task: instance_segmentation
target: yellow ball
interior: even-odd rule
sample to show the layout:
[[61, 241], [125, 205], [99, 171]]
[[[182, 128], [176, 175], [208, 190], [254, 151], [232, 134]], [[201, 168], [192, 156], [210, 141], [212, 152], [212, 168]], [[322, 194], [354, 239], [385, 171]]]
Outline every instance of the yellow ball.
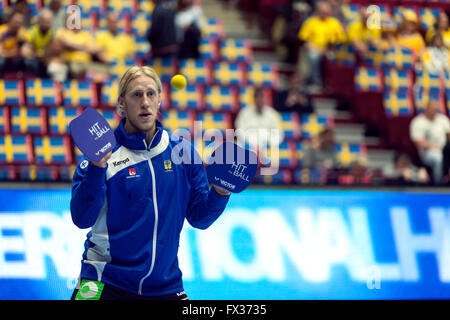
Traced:
[[187, 83], [186, 79], [183, 75], [180, 74], [174, 75], [171, 80], [171, 84], [173, 88], [177, 90], [181, 90], [185, 88]]

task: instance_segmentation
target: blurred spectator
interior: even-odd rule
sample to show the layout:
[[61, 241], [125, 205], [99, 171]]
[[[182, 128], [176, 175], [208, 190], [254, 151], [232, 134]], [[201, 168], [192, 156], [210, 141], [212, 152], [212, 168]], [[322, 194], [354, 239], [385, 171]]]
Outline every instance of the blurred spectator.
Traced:
[[312, 8], [307, 3], [290, 1], [287, 5], [280, 8], [274, 22], [271, 31], [271, 39], [275, 47], [277, 53], [285, 62], [294, 64], [297, 63], [298, 49], [300, 42], [298, 35], [301, 26]]
[[377, 46], [381, 38], [381, 29], [374, 27], [368, 26], [368, 20], [370, 16], [365, 7], [360, 8], [360, 20], [352, 23], [349, 25], [347, 34], [348, 36], [348, 40], [353, 46], [360, 57], [364, 59], [368, 52], [369, 45]]
[[118, 14], [114, 12], [109, 12], [106, 17], [107, 27], [107, 31], [99, 31], [96, 35], [96, 43], [99, 48], [99, 59], [105, 63], [109, 63], [113, 61], [122, 61], [128, 58], [133, 58], [135, 51], [134, 39], [129, 35], [125, 33], [119, 33], [118, 18]]
[[31, 24], [31, 10], [29, 6], [28, 5], [27, 0], [18, 0], [14, 3], [11, 3], [10, 7], [7, 8], [6, 13], [8, 17], [12, 12], [18, 12], [22, 14], [24, 18], [23, 25], [25, 28], [29, 28]]
[[155, 0], [155, 6], [152, 15], [152, 25], [147, 36], [147, 38], [151, 46], [151, 51], [152, 57], [175, 57], [178, 51], [175, 20], [176, 10], [165, 0]]
[[320, 92], [322, 89], [322, 61], [329, 45], [336, 43], [340, 43], [345, 41], [345, 33], [339, 21], [335, 18], [331, 17], [331, 9], [329, 3], [325, 1], [317, 1], [315, 14], [306, 20], [302, 26], [298, 35], [300, 40], [305, 41], [301, 51], [300, 67], [302, 78], [306, 79], [311, 85], [310, 92]]
[[47, 73], [54, 81], [62, 83], [67, 79], [69, 70], [68, 66], [67, 61], [64, 60], [63, 52], [64, 50], [62, 42], [55, 39], [53, 39], [50, 44], [47, 53]]
[[255, 88], [254, 97], [255, 106], [248, 106], [240, 110], [237, 116], [235, 123], [237, 139], [243, 145], [249, 144], [253, 148], [265, 150], [265, 149], [268, 144], [278, 146], [284, 137], [280, 127], [281, 118], [278, 112], [272, 107], [265, 105], [264, 96], [264, 92], [262, 88]]
[[41, 77], [46, 77], [46, 61], [45, 61], [48, 48], [52, 40], [53, 34], [51, 29], [51, 25], [53, 17], [52, 11], [44, 7], [39, 13], [37, 24], [32, 26], [28, 31], [29, 38], [29, 42], [24, 45], [24, 54], [28, 60], [27, 69]]
[[433, 36], [430, 46], [426, 48], [422, 56], [422, 61], [424, 69], [430, 73], [437, 74], [443, 74], [450, 71], [448, 49], [444, 45], [442, 36], [439, 32]]
[[0, 26], [0, 73], [23, 71], [25, 68], [24, 54], [26, 54], [26, 50], [23, 45], [30, 39], [26, 30], [23, 26], [24, 20], [24, 15], [17, 11], [13, 11], [10, 15], [7, 23]]
[[275, 109], [281, 112], [288, 111], [294, 111], [300, 114], [303, 113], [312, 113], [314, 112], [311, 101], [311, 97], [303, 90], [301, 88], [301, 79], [299, 73], [293, 73], [289, 78], [289, 82], [287, 88], [276, 93], [274, 103]]
[[343, 12], [342, 6], [346, 1], [347, 3], [350, 1], [338, 0], [328, 0], [330, 7], [331, 11], [330, 12], [331, 16], [337, 19], [340, 23], [344, 30], [346, 30], [348, 25], [347, 20]]
[[[107, 73], [107, 67], [99, 63], [94, 63], [94, 57], [101, 53], [101, 49], [96, 44], [95, 39], [91, 33], [75, 25], [70, 27], [68, 25], [67, 27], [58, 31], [55, 36], [56, 41], [61, 42], [63, 48], [62, 59], [68, 63], [69, 69], [69, 73], [71, 77], [84, 77], [87, 71], [96, 70], [103, 73]], [[59, 44], [55, 44], [56, 48]]]
[[410, 157], [407, 153], [397, 152], [394, 157], [394, 162], [387, 165], [383, 167], [383, 176], [388, 179], [389, 183], [394, 184], [402, 185], [419, 184], [428, 184], [430, 179], [427, 170], [423, 167], [420, 168], [413, 165]]
[[334, 133], [331, 129], [327, 128], [320, 132], [318, 136], [313, 138], [310, 144], [305, 148], [302, 163], [303, 168], [316, 168], [332, 170], [338, 168], [338, 164], [337, 155], [335, 149], [335, 144]]
[[50, 0], [48, 7], [51, 10], [53, 14], [52, 27], [52, 31], [54, 34], [59, 30], [65, 28], [66, 20], [66, 11], [64, 7], [63, 6], [62, 0]]
[[390, 20], [386, 20], [382, 22], [381, 31], [381, 37], [379, 46], [381, 50], [386, 50], [392, 47], [398, 46], [397, 35], [397, 28], [394, 21]]
[[403, 12], [403, 18], [401, 26], [399, 31], [398, 38], [398, 42], [400, 46], [405, 47], [411, 50], [416, 56], [420, 56], [425, 48], [425, 42], [422, 36], [419, 31], [419, 26], [417, 14], [413, 10], [409, 9], [405, 9]]
[[434, 184], [440, 184], [443, 176], [443, 152], [444, 146], [448, 143], [450, 135], [450, 121], [447, 116], [439, 113], [440, 107], [441, 109], [440, 101], [430, 99], [424, 113], [421, 113], [413, 119], [410, 125], [410, 133], [411, 139], [415, 144], [418, 150], [421, 159], [423, 163], [431, 168], [433, 175]]
[[432, 42], [433, 36], [437, 33], [441, 33], [445, 47], [450, 50], [450, 28], [448, 15], [446, 12], [442, 11], [443, 12], [440, 12], [439, 16], [434, 25], [434, 28], [429, 28], [431, 29], [427, 30], [426, 36], [426, 40], [428, 44]]
[[179, 58], [184, 59], [192, 58], [197, 60], [200, 56], [199, 51], [199, 46], [201, 38], [201, 30], [205, 23], [205, 19], [201, 7], [197, 5], [193, 5], [192, 0], [178, 0], [177, 7], [177, 12], [175, 18], [175, 22], [177, 29], [177, 37], [179, 45]]

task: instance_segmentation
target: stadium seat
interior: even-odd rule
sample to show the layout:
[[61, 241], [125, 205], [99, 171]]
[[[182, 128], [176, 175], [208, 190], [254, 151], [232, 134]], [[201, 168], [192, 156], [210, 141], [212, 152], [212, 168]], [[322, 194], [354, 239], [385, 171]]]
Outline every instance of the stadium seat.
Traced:
[[225, 38], [225, 29], [223, 23], [223, 21], [219, 18], [214, 18], [208, 17], [206, 23], [206, 24], [202, 29], [202, 38], [223, 39]]
[[414, 54], [410, 49], [403, 47], [392, 47], [384, 52], [385, 58], [383, 64], [383, 68], [395, 68], [399, 70], [412, 70], [415, 64], [416, 58]]
[[300, 117], [300, 122], [301, 134], [302, 138], [310, 139], [317, 136], [318, 134], [326, 128], [331, 128], [334, 126], [334, 122], [333, 118], [319, 115], [312, 113], [314, 114], [302, 114]]
[[258, 173], [257, 174], [254, 179], [254, 183], [258, 184], [271, 185], [284, 185], [292, 183], [293, 180], [291, 170], [285, 169], [279, 169], [276, 174], [270, 175], [262, 175]]
[[24, 163], [28, 164], [33, 162], [33, 150], [32, 139], [30, 135], [13, 135], [8, 134], [4, 135], [0, 135], [0, 163], [4, 164], [11, 163]]
[[34, 148], [36, 159], [36, 164], [72, 164], [72, 159], [71, 146], [69, 136], [66, 135], [62, 136], [50, 136], [34, 137]]
[[367, 150], [365, 146], [361, 144], [339, 143], [338, 142], [335, 146], [336, 157], [339, 165], [347, 169], [353, 162], [361, 160], [363, 161], [367, 161]]
[[187, 80], [187, 83], [192, 85], [197, 84], [210, 85], [212, 82], [212, 66], [211, 62], [205, 60], [197, 59], [199, 60], [191, 59], [184, 59], [179, 62], [179, 73], [185, 76]]
[[162, 82], [170, 82], [172, 76], [176, 74], [176, 68], [175, 59], [173, 58], [152, 58], [148, 63], [148, 65], [152, 67], [157, 73], [160, 77]]
[[67, 107], [96, 107], [98, 103], [96, 86], [94, 82], [89, 80], [77, 80], [74, 79], [65, 81], [62, 87], [63, 89], [63, 95], [64, 105]]
[[200, 58], [203, 60], [208, 60], [215, 61], [219, 60], [220, 56], [220, 54], [218, 44], [218, 40], [216, 39], [205, 37], [200, 40], [199, 47]]
[[[17, 177], [16, 170], [14, 165], [1, 165], [0, 168], [0, 180], [3, 181], [13, 181], [17, 179]], [[0, 15], [1, 13], [1, 4], [0, 6]]]
[[430, 29], [430, 28], [434, 28], [434, 25], [439, 16], [439, 15], [442, 10], [439, 8], [433, 8], [421, 7], [419, 10], [419, 19], [420, 25], [422, 30], [426, 31]]
[[[161, 114], [161, 119], [163, 126], [171, 132], [175, 132], [177, 129], [182, 130], [183, 133], [187, 133], [186, 130], [192, 134], [193, 130], [195, 116], [193, 111], [180, 111], [172, 109], [165, 112]], [[185, 135], [177, 134], [183, 136]]]
[[60, 165], [58, 168], [59, 178], [63, 181], [72, 181], [73, 176], [76, 169], [76, 165]]
[[218, 62], [213, 67], [213, 71], [214, 83], [221, 86], [235, 86], [242, 87], [245, 83], [245, 69], [243, 64], [238, 63]]
[[8, 80], [0, 79], [0, 105], [21, 106], [25, 103], [24, 88], [22, 80]]
[[248, 82], [250, 85], [259, 87], [263, 86], [264, 87], [269, 87], [273, 89], [277, 89], [279, 84], [278, 72], [276, 67], [274, 65], [266, 63], [256, 63], [256, 62], [249, 65], [247, 74]]
[[21, 107], [13, 107], [11, 110], [11, 127], [13, 133], [32, 134], [38, 134], [45, 135], [47, 132], [47, 110], [44, 108], [28, 108], [23, 106]]
[[53, 165], [38, 165], [32, 164], [30, 165], [22, 165], [18, 167], [18, 176], [20, 180], [31, 181], [58, 181], [58, 170], [57, 166]]
[[143, 12], [151, 15], [153, 12], [155, 4], [153, 1], [143, 0], [137, 0], [137, 5], [138, 13]]
[[3, 106], [4, 107], [0, 107], [0, 133], [2, 134], [6, 134], [11, 132], [10, 117], [10, 112], [9, 107]]
[[135, 50], [134, 54], [136, 58], [140, 61], [147, 61], [148, 57], [150, 54], [150, 46], [147, 39], [144, 37], [135, 37], [134, 40], [134, 44]]
[[225, 112], [229, 112], [236, 113], [239, 108], [237, 101], [237, 89], [233, 87], [228, 87], [210, 86], [205, 89], [205, 109], [211, 111]]
[[269, 157], [278, 156], [279, 161], [279, 164], [280, 168], [295, 168], [297, 165], [297, 161], [295, 151], [296, 153], [295, 146], [295, 142], [293, 141], [284, 141], [279, 144], [278, 149], [278, 154], [277, 156], [276, 151], [275, 152], [274, 148], [269, 148], [268, 153]]
[[117, 113], [115, 109], [96, 109], [96, 111], [100, 113], [107, 121], [110, 126], [113, 130], [118, 126], [121, 119], [121, 118]]
[[[134, 36], [136, 37], [145, 38], [147, 35], [148, 30], [151, 28], [152, 21], [151, 20], [151, 14], [146, 12], [138, 12], [135, 17], [131, 20], [131, 30]], [[150, 2], [152, 1], [148, 1], [146, 2]]]
[[403, 20], [405, 10], [411, 10], [415, 12], [417, 16], [418, 17], [419, 17], [418, 13], [418, 9], [416, 6], [412, 5], [405, 6], [403, 5], [397, 5], [392, 7], [392, 15], [394, 20], [397, 25], [398, 28], [400, 28]]
[[101, 93], [100, 97], [101, 105], [104, 107], [109, 107], [114, 108], [116, 104], [118, 95], [119, 80], [117, 79], [113, 79], [115, 80], [110, 80], [102, 84], [101, 89]]
[[353, 67], [356, 63], [356, 56], [355, 51], [352, 45], [346, 44], [336, 44], [331, 46], [331, 50], [333, 54], [334, 55], [330, 57], [329, 61], [332, 63], [349, 67]]
[[137, 0], [107, 0], [107, 11], [113, 11], [120, 14], [125, 14], [132, 15], [136, 14], [137, 10]]
[[445, 95], [444, 78], [438, 74], [431, 74], [420, 70], [416, 72], [416, 79], [414, 87], [414, 97], [415, 107], [417, 112], [422, 112], [426, 107], [426, 105], [429, 99], [437, 100], [441, 101], [441, 111], [444, 115], [446, 112], [444, 97]]
[[69, 125], [71, 121], [81, 114], [81, 108], [65, 108], [61, 106], [59, 107], [53, 107], [49, 109], [48, 114], [49, 128], [51, 134], [58, 134], [62, 135], [70, 132], [69, 129]]
[[136, 65], [136, 63], [134, 59], [127, 59], [125, 60], [115, 61], [111, 61], [109, 64], [109, 71], [112, 80], [116, 79], [120, 79], [122, 76], [126, 71], [126, 70], [135, 65]]
[[372, 91], [379, 92], [383, 92], [383, 78], [382, 73], [380, 69], [364, 67], [357, 67], [355, 73], [355, 87], [356, 91], [363, 92]]
[[247, 64], [252, 63], [253, 59], [251, 47], [249, 40], [237, 39], [227, 39], [222, 41], [221, 41], [219, 45], [220, 55], [223, 60], [234, 63], [235, 62], [243, 62]]
[[178, 110], [185, 110], [189, 109], [198, 111], [203, 110], [204, 106], [204, 100], [203, 89], [201, 85], [187, 85], [184, 89], [180, 90], [171, 89], [170, 94], [171, 107]]
[[349, 25], [355, 22], [360, 21], [360, 5], [353, 3], [345, 3], [340, 6], [344, 18], [348, 26]]
[[300, 124], [299, 117], [297, 113], [293, 112], [281, 112], [280, 115], [280, 128], [282, 131], [284, 135], [284, 139], [290, 140], [291, 139], [298, 139], [301, 137]]
[[96, 31], [98, 27], [97, 15], [93, 12], [83, 12], [82, 10], [81, 17], [81, 27], [82, 29], [87, 31], [92, 32]]
[[26, 100], [28, 106], [44, 106], [48, 107], [57, 106], [61, 105], [61, 88], [59, 83], [57, 83], [50, 79], [45, 79], [38, 78], [34, 79], [26, 79]]
[[413, 87], [413, 75], [411, 70], [398, 70], [394, 68], [390, 68], [388, 69], [384, 69], [384, 91], [390, 91], [404, 93], [411, 92], [411, 88]]
[[95, 13], [98, 14], [103, 14], [106, 10], [106, 0], [76, 0], [75, 3], [81, 8], [81, 12], [85, 14]]
[[295, 184], [304, 185], [325, 185], [327, 182], [327, 170], [323, 169], [309, 168], [299, 168], [295, 170], [294, 170], [292, 176], [293, 174], [293, 181]]
[[232, 129], [233, 127], [231, 120], [230, 114], [223, 112], [214, 112], [207, 111], [198, 113], [197, 112], [196, 121], [201, 121], [202, 133], [203, 133], [207, 130], [219, 130], [223, 132], [227, 129]]
[[372, 68], [378, 68], [382, 66], [384, 61], [384, 53], [383, 49], [378, 46], [377, 46], [370, 44], [368, 46], [368, 50], [367, 54], [364, 59], [364, 65], [365, 65]]
[[409, 116], [413, 115], [413, 109], [414, 111], [412, 95], [410, 92], [397, 92], [388, 90], [384, 92], [383, 99], [383, 103], [386, 116]]

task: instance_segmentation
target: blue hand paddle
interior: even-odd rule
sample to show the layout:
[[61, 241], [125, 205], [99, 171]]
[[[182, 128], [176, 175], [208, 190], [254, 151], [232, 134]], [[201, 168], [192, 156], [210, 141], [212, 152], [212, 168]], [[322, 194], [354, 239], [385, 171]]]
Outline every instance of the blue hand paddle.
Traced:
[[71, 121], [69, 126], [71, 134], [75, 144], [87, 158], [93, 161], [99, 161], [110, 151], [116, 146], [116, 140], [113, 131], [107, 121], [102, 115], [89, 106], [81, 115]]
[[225, 142], [215, 150], [207, 161], [207, 175], [210, 183], [221, 187], [233, 193], [239, 193], [241, 192], [250, 185], [254, 178], [257, 170], [258, 164], [256, 153], [247, 149], [244, 149], [232, 142]]

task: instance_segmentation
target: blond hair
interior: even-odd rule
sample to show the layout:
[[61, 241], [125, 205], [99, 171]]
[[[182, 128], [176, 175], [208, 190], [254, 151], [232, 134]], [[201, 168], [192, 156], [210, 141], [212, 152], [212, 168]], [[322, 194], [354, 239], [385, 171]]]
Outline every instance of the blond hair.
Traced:
[[[156, 72], [152, 67], [146, 66], [138, 66], [136, 65], [131, 67], [124, 73], [119, 82], [119, 86], [118, 91], [119, 96], [124, 97], [128, 88], [130, 82], [140, 76], [145, 76], [149, 77], [155, 81], [157, 86], [158, 93], [161, 94], [162, 90], [162, 84], [160, 78]], [[116, 108], [119, 115], [124, 116], [124, 113], [117, 102]]]
[[160, 79], [158, 75], [154, 69], [148, 66], [132, 66], [125, 72], [120, 80], [119, 85], [119, 96], [124, 97], [127, 90], [130, 82], [136, 78], [140, 76], [147, 76], [151, 78], [155, 81], [157, 85], [158, 93], [162, 93], [162, 84]]

